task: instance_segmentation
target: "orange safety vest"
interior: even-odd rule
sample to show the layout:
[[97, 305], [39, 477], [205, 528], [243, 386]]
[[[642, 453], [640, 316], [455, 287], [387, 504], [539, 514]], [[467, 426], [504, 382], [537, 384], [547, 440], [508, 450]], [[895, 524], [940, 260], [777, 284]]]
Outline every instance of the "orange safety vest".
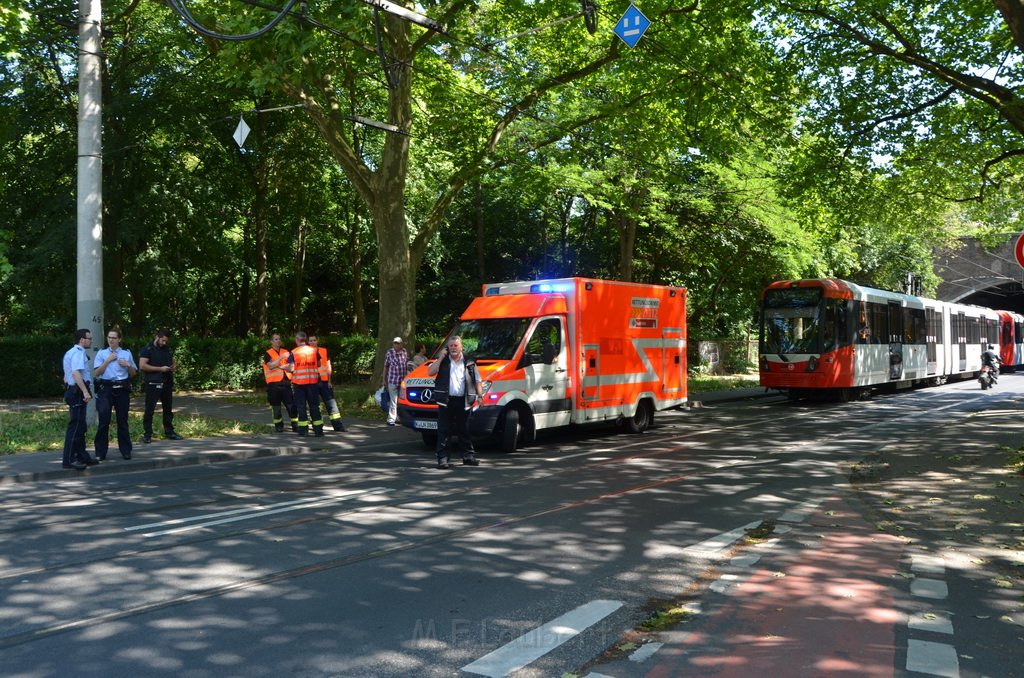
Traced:
[[319, 376], [318, 368], [319, 358], [318, 352], [313, 347], [306, 345], [297, 346], [292, 352], [292, 356], [294, 361], [294, 370], [292, 374], [293, 383], [297, 385], [308, 385], [317, 383]]
[[270, 356], [271, 360], [282, 360], [278, 367], [274, 368], [270, 367], [268, 361], [263, 361], [263, 368], [265, 379], [267, 383], [276, 383], [290, 377], [281, 365], [286, 361], [289, 354], [288, 350], [283, 350], [275, 351], [272, 347], [265, 352]]
[[318, 347], [319, 363], [318, 371], [320, 376], [320, 380], [326, 382], [330, 382], [331, 373], [327, 349], [322, 347]]

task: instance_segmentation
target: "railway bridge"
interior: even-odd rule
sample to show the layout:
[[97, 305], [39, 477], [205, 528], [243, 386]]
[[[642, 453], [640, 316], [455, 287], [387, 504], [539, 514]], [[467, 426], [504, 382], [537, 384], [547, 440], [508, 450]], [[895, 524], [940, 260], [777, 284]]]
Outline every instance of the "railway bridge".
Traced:
[[1014, 257], [1014, 247], [1020, 232], [1006, 235], [1006, 239], [991, 249], [987, 249], [975, 238], [961, 238], [956, 247], [939, 252], [936, 258], [936, 271], [942, 279], [936, 295], [939, 300], [979, 305], [1024, 314], [1024, 271]]

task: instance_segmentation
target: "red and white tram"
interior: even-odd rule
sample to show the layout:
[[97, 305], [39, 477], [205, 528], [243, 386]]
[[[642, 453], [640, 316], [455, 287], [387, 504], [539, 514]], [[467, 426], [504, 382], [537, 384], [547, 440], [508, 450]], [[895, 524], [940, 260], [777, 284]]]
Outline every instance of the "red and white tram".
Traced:
[[[815, 279], [774, 282], [762, 294], [760, 319], [760, 381], [763, 386], [784, 391], [794, 397], [831, 393], [844, 400], [862, 391], [883, 386], [898, 388], [941, 383], [951, 377], [973, 376], [981, 369], [981, 355], [987, 344], [1001, 343], [1006, 327], [1002, 313], [986, 308], [940, 301], [869, 288], [839, 279]], [[1014, 355], [1014, 365], [1021, 363], [1020, 326], [1014, 325], [1021, 316], [1006, 314], [1011, 322], [1010, 350]]]
[[1024, 316], [1010, 311], [997, 311], [1000, 319], [999, 339], [1001, 368], [1010, 371], [1016, 371], [1024, 361]]

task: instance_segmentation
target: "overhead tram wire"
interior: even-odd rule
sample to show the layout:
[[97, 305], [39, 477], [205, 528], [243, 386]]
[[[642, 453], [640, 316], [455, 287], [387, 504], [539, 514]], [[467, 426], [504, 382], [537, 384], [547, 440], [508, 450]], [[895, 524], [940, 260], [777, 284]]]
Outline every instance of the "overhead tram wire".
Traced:
[[286, 5], [279, 11], [277, 15], [261, 28], [247, 34], [224, 34], [205, 27], [192, 16], [187, 7], [187, 0], [168, 0], [168, 4], [189, 26], [202, 35], [215, 39], [232, 42], [244, 41], [260, 37], [271, 30], [287, 17], [293, 7], [300, 0], [288, 0]]

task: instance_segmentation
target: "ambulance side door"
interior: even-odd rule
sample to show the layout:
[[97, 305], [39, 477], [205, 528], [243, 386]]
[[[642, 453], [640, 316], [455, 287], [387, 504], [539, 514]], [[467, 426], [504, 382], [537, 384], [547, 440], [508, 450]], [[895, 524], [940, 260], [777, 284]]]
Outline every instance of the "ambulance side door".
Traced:
[[526, 342], [522, 360], [526, 382], [528, 397], [537, 429], [547, 428], [570, 424], [572, 407], [567, 391], [568, 372], [567, 367], [568, 357], [564, 318], [560, 316], [540, 318]]

